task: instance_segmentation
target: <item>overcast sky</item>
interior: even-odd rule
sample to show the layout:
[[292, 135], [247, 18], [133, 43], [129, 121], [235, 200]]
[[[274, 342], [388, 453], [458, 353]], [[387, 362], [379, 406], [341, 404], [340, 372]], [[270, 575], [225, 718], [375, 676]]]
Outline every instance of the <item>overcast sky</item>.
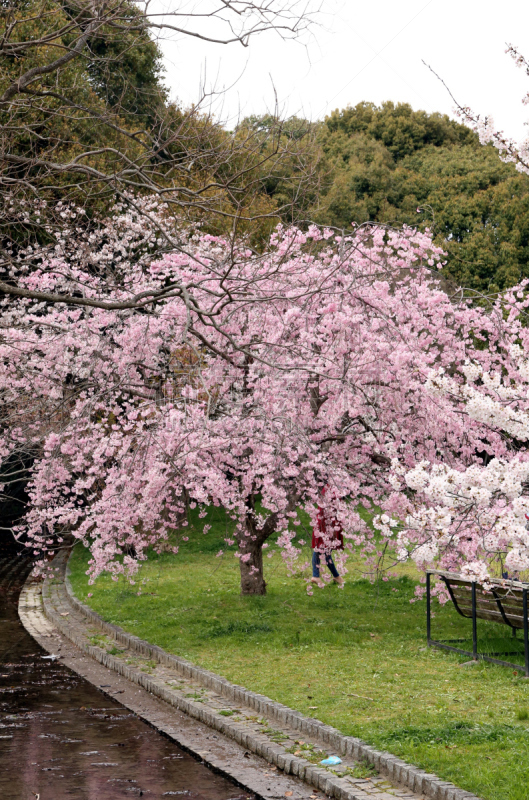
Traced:
[[[529, 0], [507, 0], [502, 4], [485, 0], [332, 0], [322, 0], [323, 14], [303, 43], [284, 41], [272, 33], [254, 39], [248, 49], [236, 44], [227, 46], [208, 44], [187, 38], [162, 41], [167, 71], [166, 80], [173, 97], [188, 105], [197, 99], [204, 76], [207, 87], [226, 88], [222, 106], [217, 105], [216, 110], [231, 128], [237, 117], [263, 112], [274, 107], [274, 86], [283, 114], [304, 116], [313, 120], [320, 119], [332, 110], [365, 100], [379, 103], [385, 100], [408, 102], [415, 108], [452, 114], [453, 103], [444, 88], [421, 62], [426, 61], [441, 75], [460, 103], [484, 114], [492, 114], [498, 127], [517, 139], [525, 138], [529, 131], [523, 124], [529, 117], [529, 107], [521, 104], [522, 97], [529, 89], [529, 79], [504, 52], [506, 42], [516, 44], [529, 56]], [[163, 0], [169, 8], [175, 0]]]

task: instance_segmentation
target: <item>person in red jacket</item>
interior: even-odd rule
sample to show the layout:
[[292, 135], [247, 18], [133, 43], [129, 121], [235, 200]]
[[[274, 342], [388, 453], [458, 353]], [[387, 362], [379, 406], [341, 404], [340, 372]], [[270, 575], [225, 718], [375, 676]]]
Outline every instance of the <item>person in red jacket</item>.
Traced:
[[334, 563], [332, 556], [332, 551], [343, 549], [343, 531], [341, 526], [337, 519], [331, 516], [329, 509], [325, 509], [318, 505], [318, 512], [316, 521], [316, 525], [312, 533], [312, 547], [313, 551], [312, 558], [312, 582], [316, 583], [320, 583], [320, 567], [321, 553], [325, 558], [325, 562], [330, 571], [334, 581], [339, 585], [343, 585], [343, 579], [339, 574]]

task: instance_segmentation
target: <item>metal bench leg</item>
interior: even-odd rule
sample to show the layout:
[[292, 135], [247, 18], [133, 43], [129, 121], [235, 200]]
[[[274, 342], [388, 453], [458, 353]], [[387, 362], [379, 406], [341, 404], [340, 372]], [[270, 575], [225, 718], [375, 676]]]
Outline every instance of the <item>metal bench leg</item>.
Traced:
[[472, 624], [473, 646], [473, 660], [477, 662], [477, 625], [476, 602], [476, 584], [474, 581], [472, 584]]
[[431, 587], [431, 577], [430, 573], [427, 573], [426, 578], [427, 600], [427, 643], [430, 647], [431, 635], [431, 593], [430, 595]]
[[526, 676], [529, 676], [529, 644], [528, 640], [529, 628], [529, 621], [527, 618], [527, 589], [523, 589], [523, 642], [525, 653], [525, 672]]

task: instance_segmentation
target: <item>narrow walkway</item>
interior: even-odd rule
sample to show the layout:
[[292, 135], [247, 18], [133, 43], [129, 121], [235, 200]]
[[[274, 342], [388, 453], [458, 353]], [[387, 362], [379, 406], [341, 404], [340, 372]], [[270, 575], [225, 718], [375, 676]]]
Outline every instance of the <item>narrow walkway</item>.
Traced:
[[[191, 800], [257, 800], [261, 797], [210, 769], [169, 738], [163, 735], [118, 701], [126, 694], [125, 687], [109, 687], [105, 693], [95, 686], [110, 683], [108, 675], [127, 684], [137, 703], [139, 696], [137, 687], [83, 655], [46, 622], [47, 641], [65, 654], [60, 660], [49, 659], [46, 652], [22, 626], [18, 613], [19, 594], [32, 567], [30, 559], [16, 550], [10, 554], [0, 548], [0, 800], [27, 800], [39, 796], [43, 800], [130, 800], [136, 796], [147, 800], [161, 800], [174, 795]], [[71, 671], [66, 663], [70, 649], [80, 656], [73, 662], [90, 670], [90, 681], [84, 680], [79, 669]], [[188, 728], [204, 727], [185, 716]], [[172, 724], [180, 714], [171, 709]], [[141, 696], [151, 697], [144, 689]], [[232, 749], [241, 750], [231, 741]], [[239, 761], [247, 762], [239, 753]], [[212, 732], [205, 728], [206, 737]]]
[[[316, 793], [300, 780], [273, 769], [266, 760], [248, 752], [234, 741], [169, 705], [142, 687], [103, 665], [77, 647], [44, 616], [40, 587], [28, 582], [20, 598], [19, 615], [28, 632], [46, 651], [57, 656], [59, 662], [88, 681], [101, 692], [111, 698], [149, 724], [160, 734], [166, 737], [210, 768], [235, 782], [236, 786], [230, 796], [232, 800], [237, 800], [241, 791], [237, 786], [245, 790], [241, 797], [258, 800], [283, 800], [288, 797], [292, 800], [309, 800]], [[194, 797], [196, 792], [191, 792], [188, 797]]]
[[[54, 561], [63, 573], [58, 579], [44, 584], [44, 610], [41, 599], [41, 584], [29, 584], [24, 595], [21, 615], [24, 623], [44, 637], [50, 635], [49, 622], [43, 618], [42, 609], [64, 635], [102, 664], [146, 689], [172, 706], [236, 741], [250, 752], [262, 757], [272, 764], [268, 775], [294, 775], [315, 788], [309, 797], [316, 797], [317, 789], [340, 800], [426, 800], [479, 800], [474, 795], [413, 767], [388, 754], [379, 753], [353, 737], [345, 737], [316, 720], [311, 720], [266, 698], [230, 684], [221, 678], [144, 642], [103, 621], [93, 612], [70, 595], [64, 581], [64, 559]], [[328, 768], [321, 767], [320, 762], [331, 755], [339, 756], [341, 764]], [[299, 788], [284, 791], [284, 796], [299, 797]], [[391, 777], [377, 772], [367, 761], [390, 773]]]

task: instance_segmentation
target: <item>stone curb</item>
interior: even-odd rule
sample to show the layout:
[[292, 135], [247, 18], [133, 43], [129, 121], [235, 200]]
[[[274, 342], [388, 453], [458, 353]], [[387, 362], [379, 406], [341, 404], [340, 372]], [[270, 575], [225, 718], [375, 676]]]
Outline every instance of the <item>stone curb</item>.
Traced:
[[199, 703], [177, 696], [163, 682], [129, 666], [100, 648], [86, 643], [81, 635], [56, 611], [55, 604], [62, 605], [57, 590], [61, 585], [65, 590], [67, 602], [120, 643], [141, 655], [173, 669], [184, 677], [193, 679], [222, 696], [235, 705], [243, 704], [261, 714], [312, 738], [341, 754], [370, 764], [392, 781], [434, 800], [481, 800], [473, 794], [409, 764], [387, 752], [381, 752], [357, 738], [342, 735], [338, 730], [315, 719], [306, 717], [300, 713], [267, 697], [230, 683], [224, 678], [126, 632], [118, 626], [105, 621], [94, 611], [75, 597], [69, 579], [69, 568], [61, 554], [53, 563], [66, 569], [66, 575], [59, 584], [45, 580], [42, 595], [45, 614], [70, 640], [101, 663], [160, 697], [165, 701], [220, 732], [233, 738], [241, 745], [263, 757], [284, 771], [296, 776], [338, 800], [363, 800], [369, 796], [362, 791], [355, 790], [342, 779], [302, 758], [288, 754], [282, 746], [271, 743], [267, 737], [253, 732], [226, 717], [221, 718]]
[[[234, 741], [214, 732], [210, 728], [164, 702], [115, 672], [109, 676], [109, 670], [86, 653], [82, 652], [49, 621], [44, 614], [42, 598], [42, 583], [29, 574], [20, 593], [18, 604], [18, 614], [24, 628], [48, 654], [61, 653], [61, 662], [110, 698], [115, 701], [119, 694], [119, 704], [130, 711], [216, 773], [230, 780], [247, 794], [252, 794], [256, 800], [281, 800], [289, 790], [295, 800], [307, 800], [314, 790], [296, 778], [277, 770], [271, 776], [270, 766], [265, 760], [255, 755], [250, 756]], [[89, 627], [81, 622], [82, 629]], [[79, 627], [79, 615], [75, 621]], [[74, 610], [69, 606], [71, 615]]]

